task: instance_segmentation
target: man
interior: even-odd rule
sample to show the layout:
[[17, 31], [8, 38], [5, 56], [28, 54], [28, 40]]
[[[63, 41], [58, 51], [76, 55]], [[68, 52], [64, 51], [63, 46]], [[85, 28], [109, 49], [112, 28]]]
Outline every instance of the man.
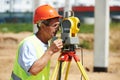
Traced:
[[54, 40], [48, 48], [48, 41], [55, 36], [59, 28], [59, 18], [61, 18], [61, 17], [54, 8], [53, 8], [49, 5], [41, 5], [43, 6], [39, 6], [35, 11], [34, 18], [34, 24], [37, 24], [38, 30], [38, 32], [26, 38], [20, 43], [16, 57], [16, 58], [13, 70], [11, 77], [11, 80], [49, 80], [50, 63], [50, 59], [54, 53], [58, 52], [63, 46], [62, 41], [61, 39]]

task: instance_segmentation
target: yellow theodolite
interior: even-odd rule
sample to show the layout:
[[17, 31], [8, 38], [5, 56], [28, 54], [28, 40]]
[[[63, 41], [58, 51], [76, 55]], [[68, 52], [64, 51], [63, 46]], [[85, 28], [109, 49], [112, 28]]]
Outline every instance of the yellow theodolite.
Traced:
[[61, 25], [62, 32], [61, 35], [62, 40], [63, 38], [64, 44], [70, 45], [68, 44], [75, 44], [73, 45], [78, 44], [79, 44], [79, 40], [77, 36], [77, 34], [79, 31], [80, 24], [80, 20], [76, 17], [75, 18], [72, 14], [72, 16], [66, 17], [62, 20]]
[[[62, 30], [61, 37], [62, 39], [64, 44], [63, 47], [62, 51], [61, 49], [61, 54], [58, 59], [58, 61], [56, 65], [53, 73], [50, 79], [51, 80], [56, 80], [54, 79], [58, 80], [61, 80], [61, 75], [62, 77], [61, 73], [62, 74], [65, 68], [65, 65], [68, 63], [66, 70], [65, 78], [63, 79], [67, 80], [69, 70], [71, 61], [72, 61], [72, 59], [73, 57], [75, 61], [84, 79], [85, 80], [89, 80], [87, 75], [82, 64], [81, 63], [79, 58], [76, 54], [75, 50], [77, 45], [79, 44], [79, 40], [77, 34], [79, 31], [80, 26], [80, 22], [79, 18], [75, 17], [74, 18], [74, 14], [71, 10], [70, 13], [71, 11], [71, 16], [68, 16], [69, 13], [67, 11], [66, 16], [67, 17], [63, 18], [62, 22], [61, 20], [61, 32]], [[64, 64], [61, 63], [65, 62], [64, 63]], [[54, 76], [58, 75], [57, 76], [57, 77]]]

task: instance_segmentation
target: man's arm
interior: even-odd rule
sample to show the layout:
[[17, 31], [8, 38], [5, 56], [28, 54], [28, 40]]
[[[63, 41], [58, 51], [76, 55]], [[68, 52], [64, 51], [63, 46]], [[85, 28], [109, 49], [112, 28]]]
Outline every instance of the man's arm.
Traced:
[[42, 57], [35, 61], [29, 70], [30, 73], [34, 75], [38, 74], [41, 70], [42, 72], [42, 70], [47, 64], [50, 59], [51, 59], [52, 55], [60, 50], [61, 50], [62, 46], [63, 48], [62, 40], [60, 39], [58, 39], [54, 41], [48, 49], [47, 51], [46, 49], [46, 51]]

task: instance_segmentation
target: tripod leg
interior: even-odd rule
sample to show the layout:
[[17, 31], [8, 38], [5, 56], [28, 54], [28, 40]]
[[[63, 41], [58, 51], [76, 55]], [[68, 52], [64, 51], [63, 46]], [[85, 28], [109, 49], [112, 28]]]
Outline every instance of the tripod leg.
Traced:
[[78, 60], [77, 62], [76, 62], [79, 69], [82, 74], [82, 75], [84, 79], [85, 80], [89, 80], [87, 75], [85, 71], [83, 66], [82, 65]]
[[[59, 67], [60, 65], [60, 61], [57, 61], [57, 63], [53, 72], [50, 78], [50, 80], [54, 80], [55, 77], [57, 72], [58, 72]], [[66, 62], [63, 62], [62, 69], [62, 74], [65, 68]], [[57, 74], [57, 79], [55, 80], [58, 80], [58, 76]]]
[[67, 80], [68, 74], [70, 67], [71, 61], [69, 61], [67, 67], [67, 68], [65, 76], [65, 80]]
[[57, 77], [57, 80], [61, 80], [61, 76], [62, 66], [62, 61], [60, 61], [59, 69]]
[[51, 78], [49, 79], [54, 80], [56, 73], [58, 70], [59, 64], [60, 64], [58, 60], [54, 70]]
[[65, 68], [65, 66], [67, 62], [66, 61], [63, 63], [62, 70], [62, 74]]
[[[57, 79], [55, 80], [60, 80], [61, 75], [60, 74], [62, 74], [65, 68], [66, 62], [65, 61], [61, 63], [63, 64], [61, 66], [62, 70], [61, 68], [62, 72], [59, 71], [58, 73], [60, 73], [57, 75]], [[60, 63], [58, 68], [60, 69]]]

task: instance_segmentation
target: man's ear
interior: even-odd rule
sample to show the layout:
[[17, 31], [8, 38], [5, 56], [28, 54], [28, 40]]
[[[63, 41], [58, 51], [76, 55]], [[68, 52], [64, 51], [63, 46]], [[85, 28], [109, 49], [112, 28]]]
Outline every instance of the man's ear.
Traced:
[[37, 22], [37, 27], [40, 28], [40, 24], [38, 23]]

